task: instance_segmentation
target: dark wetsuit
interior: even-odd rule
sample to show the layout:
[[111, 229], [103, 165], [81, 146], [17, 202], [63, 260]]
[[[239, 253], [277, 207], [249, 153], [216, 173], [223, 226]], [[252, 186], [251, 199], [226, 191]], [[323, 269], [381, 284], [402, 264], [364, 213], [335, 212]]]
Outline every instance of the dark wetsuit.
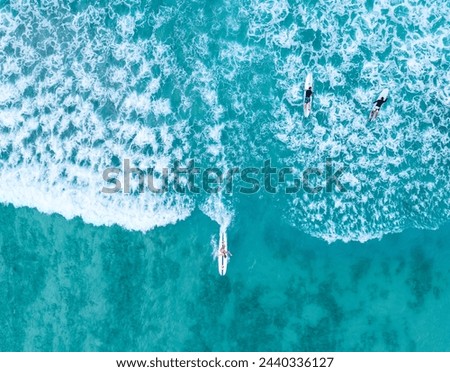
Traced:
[[386, 102], [387, 100], [387, 98], [382, 100], [380, 99], [374, 102], [376, 105], [376, 106], [378, 109], [381, 108], [382, 104]]
[[309, 90], [306, 90], [305, 103], [309, 103], [311, 99], [311, 97], [313, 94], [312, 90], [311, 89], [307, 89]]

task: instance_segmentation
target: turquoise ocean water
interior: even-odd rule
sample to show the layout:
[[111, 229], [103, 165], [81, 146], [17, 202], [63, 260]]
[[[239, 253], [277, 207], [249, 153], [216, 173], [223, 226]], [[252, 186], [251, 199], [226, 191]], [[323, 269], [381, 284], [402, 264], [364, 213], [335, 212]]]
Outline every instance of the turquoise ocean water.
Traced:
[[[449, 175], [450, 77], [450, 8], [447, 1], [289, 1], [285, 0], [203, 1], [56, 1], [0, 1], [0, 299], [0, 350], [116, 351], [120, 350], [197, 351], [393, 350], [414, 351], [449, 350], [450, 252], [448, 248], [450, 207]], [[327, 158], [332, 158], [336, 168], [346, 166], [341, 180], [347, 191], [287, 194], [279, 192], [196, 194], [136, 192], [104, 194], [103, 170], [129, 159], [134, 166], [161, 168], [193, 159], [200, 168], [260, 167], [267, 158], [275, 165], [293, 167], [298, 177], [306, 168], [323, 168]], [[226, 277], [219, 277], [214, 255], [220, 226], [227, 229], [229, 248], [233, 254]], [[315, 75], [313, 114], [306, 120], [302, 111], [303, 81], [309, 70]], [[366, 122], [372, 103], [386, 86], [391, 93], [376, 122]]]

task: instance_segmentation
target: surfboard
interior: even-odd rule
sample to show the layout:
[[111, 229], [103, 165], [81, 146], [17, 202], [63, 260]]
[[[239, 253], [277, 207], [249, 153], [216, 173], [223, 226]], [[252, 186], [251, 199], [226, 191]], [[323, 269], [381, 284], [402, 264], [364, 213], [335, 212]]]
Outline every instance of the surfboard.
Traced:
[[226, 274], [228, 261], [230, 256], [228, 253], [226, 258], [221, 252], [221, 248], [224, 247], [226, 251], [228, 250], [227, 243], [227, 237], [225, 229], [221, 228], [220, 231], [219, 243], [218, 250], [218, 267], [219, 273], [222, 277]]
[[[369, 118], [369, 121], [375, 120], [377, 118], [378, 114], [376, 103], [375, 103], [372, 108]], [[387, 99], [389, 94], [389, 91], [386, 87], [380, 94], [377, 99], [378, 100], [380, 100], [382, 98]]]
[[305, 102], [304, 111], [304, 116], [308, 118], [312, 110], [312, 97], [311, 95], [309, 103], [306, 104], [306, 91], [311, 87], [313, 91], [313, 77], [311, 72], [307, 74], [305, 82], [304, 91], [304, 104]]

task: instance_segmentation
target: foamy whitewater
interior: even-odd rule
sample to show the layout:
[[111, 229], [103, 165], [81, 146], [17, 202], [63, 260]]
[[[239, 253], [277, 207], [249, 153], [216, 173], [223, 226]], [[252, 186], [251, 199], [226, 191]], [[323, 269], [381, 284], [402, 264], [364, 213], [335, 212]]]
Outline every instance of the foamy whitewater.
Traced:
[[[220, 1], [170, 1], [166, 3], [128, 0], [118, 1], [0, 1], [0, 202], [36, 208], [43, 213], [58, 213], [67, 218], [79, 217], [94, 225], [120, 225], [127, 229], [144, 231], [188, 218], [196, 208], [225, 226], [240, 212], [240, 198], [273, 198], [273, 213], [309, 234], [327, 240], [364, 241], [410, 227], [432, 229], [450, 219], [449, 129], [450, 123], [450, 4], [447, 0], [389, 1]], [[308, 194], [302, 191], [294, 195], [259, 193], [253, 196], [180, 193], [102, 194], [104, 168], [120, 165], [126, 157], [134, 166], [164, 168], [177, 160], [185, 164], [191, 158], [201, 167], [229, 168], [262, 165], [263, 159], [272, 159], [274, 164], [295, 167], [299, 172], [308, 167], [323, 167], [326, 157], [334, 158], [336, 167], [344, 165], [348, 168], [342, 180], [348, 192]], [[316, 82], [312, 116], [304, 119], [302, 105], [304, 77], [312, 70]], [[391, 95], [376, 121], [368, 123], [369, 110], [383, 88], [388, 87]]]

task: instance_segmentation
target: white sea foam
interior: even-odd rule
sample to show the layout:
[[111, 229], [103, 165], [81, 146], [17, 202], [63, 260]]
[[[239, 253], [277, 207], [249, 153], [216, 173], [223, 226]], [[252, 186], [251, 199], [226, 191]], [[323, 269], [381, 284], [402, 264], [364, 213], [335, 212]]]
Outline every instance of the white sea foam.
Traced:
[[[222, 10], [223, 21], [209, 21], [203, 11], [188, 17], [175, 5], [137, 11], [128, 1], [129, 14], [116, 15], [113, 9], [94, 6], [72, 13], [67, 5], [52, 1], [40, 2], [41, 9], [32, 2], [12, 1], [10, 7], [0, 7], [0, 143], [1, 201], [36, 208], [46, 213], [59, 213], [68, 218], [78, 216], [95, 225], [118, 224], [128, 229], [144, 231], [186, 218], [197, 207], [222, 227], [231, 224], [237, 203], [224, 195], [183, 195], [178, 193], [131, 195], [102, 193], [102, 171], [129, 158], [136, 166], [164, 168], [193, 157], [204, 166], [216, 166], [222, 169], [256, 162], [269, 153], [284, 165], [294, 166], [298, 175], [308, 166], [323, 169], [326, 157], [335, 157], [335, 167], [348, 166], [341, 180], [348, 190], [344, 193], [302, 194], [292, 200], [280, 197], [289, 222], [309, 233], [332, 242], [337, 239], [363, 241], [412, 226], [433, 229], [450, 215], [447, 165], [450, 117], [449, 24], [441, 19], [450, 13], [446, 1], [406, 2], [378, 1], [369, 12], [364, 1], [346, 0], [340, 3], [321, 0], [312, 5], [286, 0], [246, 0], [240, 4], [228, 2]], [[307, 121], [302, 113], [303, 81], [308, 71], [314, 72], [315, 86], [313, 113]], [[373, 102], [384, 87], [390, 88], [390, 99], [375, 122], [366, 123]], [[237, 37], [244, 30], [248, 35], [244, 40]], [[174, 31], [169, 36], [164, 27]]]
[[[152, 126], [136, 125], [132, 115], [166, 117], [173, 122], [169, 97], [152, 97], [160, 88], [161, 76], [151, 76], [148, 65], [162, 64], [164, 71], [169, 71], [172, 62], [168, 51], [159, 43], [154, 44], [158, 58], [142, 59], [148, 43], [112, 42], [109, 33], [96, 32], [95, 25], [102, 24], [103, 12], [93, 7], [66, 20], [77, 33], [63, 35], [72, 38], [70, 43], [59, 43], [55, 25], [38, 13], [29, 13], [29, 9], [19, 7], [21, 12], [15, 19], [6, 9], [1, 9], [0, 35], [0, 43], [17, 45], [17, 53], [13, 59], [3, 47], [1, 59], [2, 78], [0, 82], [0, 124], [3, 131], [0, 142], [4, 157], [1, 161], [0, 169], [3, 182], [0, 191], [0, 200], [18, 206], [34, 207], [45, 213], [59, 213], [69, 219], [79, 215], [84, 221], [98, 225], [120, 225], [128, 229], [145, 231], [154, 227], [176, 222], [189, 216], [194, 207], [193, 198], [171, 193], [160, 195], [148, 194], [132, 196], [121, 193], [108, 195], [101, 192], [103, 186], [102, 171], [110, 166], [114, 156], [120, 161], [128, 157], [139, 164], [147, 160], [141, 151], [149, 144], [153, 154], [150, 163], [168, 167], [173, 158], [183, 157], [183, 149], [189, 151], [189, 147], [174, 148], [173, 142], [185, 134], [183, 127], [177, 119], [173, 125]], [[49, 44], [54, 48], [53, 54], [42, 56], [39, 47], [33, 49], [33, 42], [25, 45], [20, 37], [13, 34], [20, 23], [27, 24], [30, 16], [38, 27], [34, 32], [38, 39], [41, 32], [49, 32]], [[117, 27], [122, 37], [127, 39], [133, 35], [136, 23], [130, 15], [118, 19]], [[121, 67], [113, 66], [103, 70], [104, 56], [93, 45], [102, 46], [103, 52], [125, 62]], [[150, 80], [145, 92], [139, 92], [132, 87], [148, 76]], [[142, 62], [141, 68], [135, 72], [131, 70], [131, 65]], [[21, 96], [30, 89], [33, 94], [31, 99]], [[6, 79], [21, 74], [14, 84]], [[170, 160], [166, 155], [170, 153], [174, 155]], [[181, 138], [184, 145], [188, 140]], [[77, 54], [77, 48], [83, 51]], [[34, 65], [30, 72], [25, 72]]]
[[[305, 195], [292, 201], [288, 219], [291, 223], [316, 236], [332, 241], [339, 239], [346, 241], [378, 238], [386, 233], [399, 231], [408, 226], [431, 228], [438, 226], [450, 214], [449, 195], [445, 186], [450, 180], [444, 164], [449, 152], [447, 127], [450, 123], [450, 112], [448, 106], [448, 68], [437, 65], [448, 47], [444, 47], [442, 35], [450, 31], [448, 23], [442, 23], [432, 31], [432, 24], [437, 24], [444, 14], [450, 14], [448, 4], [444, 2], [429, 2], [419, 5], [401, 4], [406, 11], [395, 6], [390, 2], [376, 2], [373, 12], [368, 12], [353, 1], [340, 3], [320, 1], [315, 7], [307, 9], [301, 5], [295, 6], [293, 23], [298, 27], [298, 34], [311, 29], [322, 32], [322, 44], [327, 49], [317, 52], [313, 48], [313, 40], [302, 44], [295, 52], [280, 60], [274, 52], [275, 68], [282, 79], [278, 84], [285, 89], [284, 97], [291, 107], [297, 106], [302, 94], [300, 90], [307, 70], [313, 69], [315, 80], [334, 90], [333, 95], [316, 90], [313, 105], [317, 118], [304, 119], [285, 105], [273, 105], [273, 112], [278, 121], [271, 128], [274, 135], [283, 145], [292, 150], [286, 161], [301, 166], [323, 167], [324, 159], [330, 155], [337, 161], [344, 158], [348, 168], [342, 179], [349, 191], [345, 193]], [[258, 6], [250, 2], [253, 7], [252, 31], [249, 35], [259, 41], [263, 38], [269, 46], [285, 36], [289, 24], [280, 25], [262, 20]], [[390, 101], [383, 108], [376, 123], [367, 124], [367, 116], [373, 101], [384, 87], [390, 88]], [[401, 39], [394, 24], [379, 16], [386, 11], [408, 32]], [[348, 16], [353, 22], [338, 23], [341, 16]], [[423, 202], [418, 200], [440, 200], [439, 205]], [[305, 69], [305, 53], [312, 53], [306, 58], [311, 64]], [[373, 52], [385, 54], [389, 47], [389, 57], [381, 57]], [[353, 59], [359, 57], [363, 65], [356, 66]], [[372, 52], [369, 58], [363, 53], [363, 47]], [[421, 181], [431, 177], [431, 182]], [[327, 63], [319, 62], [320, 56]]]
[[214, 221], [218, 223], [222, 229], [226, 230], [229, 226], [233, 217], [233, 213], [229, 211], [231, 209], [227, 202], [219, 196], [215, 196], [208, 198], [206, 202], [200, 205], [200, 210], [204, 213]]

